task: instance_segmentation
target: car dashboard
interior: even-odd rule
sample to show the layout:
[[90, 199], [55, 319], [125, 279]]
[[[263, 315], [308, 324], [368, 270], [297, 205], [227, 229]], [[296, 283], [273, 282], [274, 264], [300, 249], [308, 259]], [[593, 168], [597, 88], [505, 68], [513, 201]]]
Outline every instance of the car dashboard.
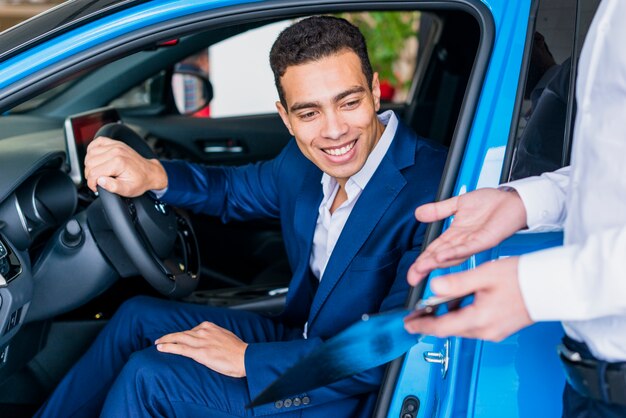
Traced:
[[[0, 372], [7, 359], [10, 342], [26, 323], [48, 319], [81, 305], [106, 289], [118, 278], [118, 274], [101, 253], [88, 225], [89, 212], [99, 211], [83, 203], [84, 209], [77, 210], [79, 203], [79, 190], [70, 177], [66, 157], [66, 148], [63, 129], [45, 129], [30, 133], [22, 133], [0, 139], [0, 236], [0, 355]], [[3, 124], [8, 127], [14, 118], [6, 115], [3, 119]], [[32, 124], [31, 129], [41, 129], [42, 124]], [[91, 215], [94, 220], [101, 217]]]
[[63, 171], [64, 155], [61, 129], [21, 135], [0, 140], [0, 165], [2, 169], [0, 180], [0, 270], [2, 277], [0, 284], [0, 348], [4, 351], [8, 343], [17, 332], [26, 317], [32, 298], [34, 285], [30, 251], [38, 242], [38, 237], [55, 227], [56, 220], [68, 214], [72, 214], [76, 206], [76, 189], [69, 183], [57, 190], [57, 185], [63, 185], [66, 175]]

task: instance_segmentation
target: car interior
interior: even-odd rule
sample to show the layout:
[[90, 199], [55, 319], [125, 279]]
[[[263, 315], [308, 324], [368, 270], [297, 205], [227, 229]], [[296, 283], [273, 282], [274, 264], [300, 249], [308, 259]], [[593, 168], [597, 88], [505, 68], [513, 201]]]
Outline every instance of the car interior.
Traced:
[[[145, 201], [117, 199], [117, 213], [103, 197], [87, 189], [81, 174], [86, 145], [104, 124], [122, 122], [147, 155], [162, 159], [179, 159], [211, 165], [242, 165], [274, 157], [291, 138], [274, 109], [274, 84], [261, 76], [261, 69], [270, 70], [265, 50], [262, 60], [241, 65], [228, 58], [239, 55], [236, 44], [223, 44], [241, 37], [243, 46], [268, 28], [271, 33], [305, 14], [285, 11], [221, 23], [182, 24], [166, 33], [92, 59], [34, 86], [28, 97], [0, 111], [0, 279], [0, 409], [12, 416], [31, 416], [123, 301], [136, 295], [175, 296], [184, 301], [275, 314], [281, 310], [291, 277], [278, 220], [222, 223], [219, 219], [177, 208], [160, 207], [164, 217], [154, 220], [140, 212], [159, 203], [149, 196]], [[426, 6], [421, 10], [369, 10], [361, 8], [315, 10], [307, 14], [332, 11], [374, 29], [366, 33], [373, 63], [390, 67], [380, 77], [393, 87], [385, 95], [382, 110], [392, 109], [420, 135], [450, 147], [464, 131], [459, 128], [460, 116], [471, 117], [470, 83], [480, 83], [481, 73], [477, 68], [479, 50], [489, 47], [477, 16], [467, 10]], [[130, 217], [130, 230], [140, 221], [140, 240], [158, 259], [148, 267], [169, 271], [179, 268], [190, 285], [175, 294], [144, 278], [149, 270], [137, 265], [115, 225], [122, 216]], [[159, 250], [160, 229], [147, 226], [151, 222], [172, 224], [177, 233], [167, 236], [167, 247]], [[396, 46], [391, 64], [376, 58], [376, 44]], [[398, 38], [385, 39], [379, 33], [387, 21], [404, 27]], [[270, 92], [257, 110], [246, 107], [264, 82]], [[209, 59], [208, 69], [189, 69], [188, 58], [200, 55]], [[160, 272], [166, 282], [173, 277]], [[241, 84], [238, 91], [229, 88]]]

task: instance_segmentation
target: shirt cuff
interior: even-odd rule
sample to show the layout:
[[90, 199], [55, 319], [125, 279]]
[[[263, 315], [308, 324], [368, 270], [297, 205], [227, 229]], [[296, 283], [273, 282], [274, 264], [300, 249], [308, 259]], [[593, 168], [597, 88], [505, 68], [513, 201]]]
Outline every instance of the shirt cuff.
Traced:
[[155, 190], [150, 190], [150, 191], [154, 196], [156, 199], [160, 199], [164, 196], [168, 189], [167, 186], [166, 188]]
[[541, 232], [558, 230], [562, 229], [564, 210], [564, 198], [559, 189], [555, 187], [553, 182], [541, 177], [530, 177], [501, 185], [501, 187], [510, 187], [515, 189], [519, 195], [524, 205], [526, 212], [526, 223], [529, 231], [534, 232]]

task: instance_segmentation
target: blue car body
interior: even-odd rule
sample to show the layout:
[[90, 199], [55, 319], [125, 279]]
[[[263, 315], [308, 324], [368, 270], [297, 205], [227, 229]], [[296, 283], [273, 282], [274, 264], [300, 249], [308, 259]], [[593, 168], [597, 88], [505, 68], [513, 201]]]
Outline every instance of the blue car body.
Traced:
[[[564, 333], [559, 323], [539, 323], [521, 331], [498, 343], [455, 338], [444, 340], [432, 337], [425, 338], [412, 349], [404, 361], [388, 417], [396, 416], [407, 396], [416, 396], [421, 402], [419, 416], [515, 417], [560, 416], [564, 376], [555, 348]], [[454, 196], [476, 189], [481, 178], [492, 170], [489, 153], [496, 154], [506, 146], [508, 140], [527, 31], [531, 2], [485, 1], [492, 13], [496, 35], [491, 57], [455, 187]], [[434, 272], [431, 277], [446, 273], [465, 270], [489, 260], [531, 252], [562, 244], [562, 233], [518, 234], [490, 251], [474, 256], [460, 266]], [[428, 352], [441, 353], [450, 357], [445, 376], [442, 371], [445, 366], [436, 367], [423, 361], [423, 355]], [[480, 185], [496, 186], [497, 178]], [[494, 171], [500, 177], [501, 165]]]
[[[561, 325], [554, 323], [540, 323], [525, 329], [498, 343], [455, 338], [445, 339], [425, 337], [402, 359], [396, 363], [397, 381], [385, 383], [389, 394], [386, 412], [378, 411], [379, 416], [399, 417], [407, 398], [414, 397], [420, 401], [418, 417], [520, 417], [559, 416], [564, 377], [554, 349], [562, 334]], [[4, 50], [0, 68], [0, 102], [8, 103], [23, 90], [44, 82], [51, 69], [60, 70], [76, 61], [90, 59], [121, 42], [134, 42], [147, 33], [161, 30], [177, 19], [214, 11], [215, 19], [260, 8], [281, 8], [298, 7], [298, 2], [276, 2], [260, 0], [153, 0], [126, 4], [101, 17], [97, 16], [71, 22], [52, 36], [42, 35], [39, 41], [15, 46], [9, 51]], [[481, 41], [491, 43], [485, 47], [485, 71], [481, 83], [470, 86], [477, 98], [474, 111], [468, 118], [466, 141], [453, 182], [452, 195], [458, 195], [483, 186], [496, 186], [500, 180], [507, 145], [513, 125], [525, 51], [530, 38], [529, 23], [534, 2], [530, 0], [484, 0], [481, 6], [485, 24], [492, 32], [490, 37], [483, 37]], [[492, 250], [476, 255], [459, 266], [435, 272], [432, 276], [468, 269], [488, 260], [521, 254], [560, 244], [563, 240], [560, 233], [518, 234]], [[423, 360], [428, 355], [440, 353], [442, 361], [431, 363]], [[317, 5], [332, 2], [318, 1]]]

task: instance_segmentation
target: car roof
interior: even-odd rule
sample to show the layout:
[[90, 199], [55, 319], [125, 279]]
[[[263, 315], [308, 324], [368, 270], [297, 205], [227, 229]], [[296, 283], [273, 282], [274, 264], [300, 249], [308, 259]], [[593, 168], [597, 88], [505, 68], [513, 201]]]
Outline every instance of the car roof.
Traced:
[[24, 49], [40, 43], [50, 38], [87, 22], [135, 5], [149, 1], [150, 0], [69, 0], [38, 15], [0, 33], [0, 60], [4, 60], [18, 53]]

